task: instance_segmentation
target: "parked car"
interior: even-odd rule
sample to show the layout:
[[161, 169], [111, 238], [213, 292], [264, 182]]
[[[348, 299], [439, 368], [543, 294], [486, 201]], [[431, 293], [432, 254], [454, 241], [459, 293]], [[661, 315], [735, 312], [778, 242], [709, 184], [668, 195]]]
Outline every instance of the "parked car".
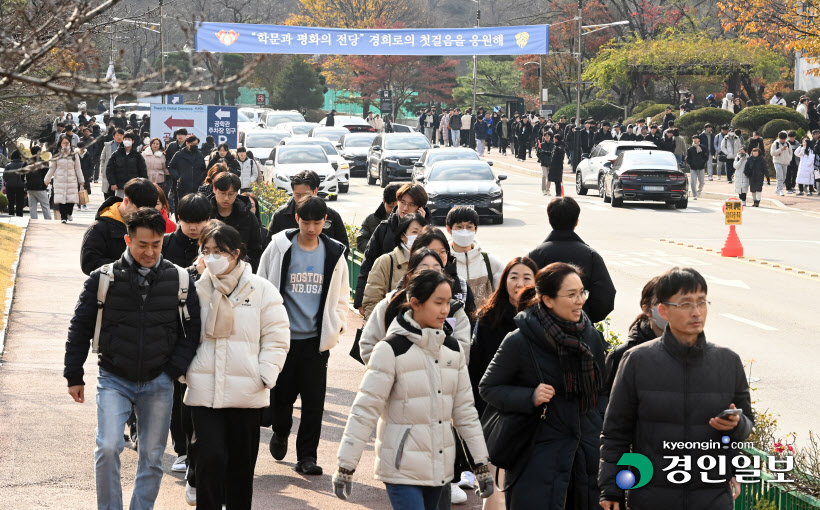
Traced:
[[503, 224], [503, 191], [499, 182], [507, 179], [506, 175], [494, 175], [488, 163], [484, 161], [456, 160], [445, 160], [432, 164], [418, 179], [428, 193], [428, 207], [433, 223], [437, 220], [443, 221], [451, 208], [458, 205], [475, 209], [481, 219], [489, 220]]
[[263, 175], [264, 180], [272, 182], [277, 189], [285, 190], [288, 194], [292, 194], [291, 177], [304, 170], [311, 170], [317, 173], [320, 179], [319, 196], [326, 197], [332, 201], [338, 199], [338, 185], [336, 179], [336, 171], [332, 166], [329, 158], [322, 148], [318, 146], [308, 146], [297, 145], [293, 146], [278, 146], [272, 150], [264, 168]]
[[341, 138], [343, 136], [351, 132], [345, 127], [334, 127], [316, 126], [308, 132], [308, 137], [324, 137], [336, 144]]
[[416, 128], [402, 124], [393, 123], [393, 133], [413, 133], [420, 132]]
[[[334, 115], [334, 127], [345, 127], [351, 132], [375, 132], [375, 129], [364, 119], [359, 117], [342, 115]], [[321, 126], [326, 126], [326, 117], [318, 121]]]
[[263, 114], [269, 111], [274, 111], [269, 108], [249, 107], [239, 107], [238, 112], [244, 115], [249, 118], [252, 122], [259, 123]]
[[[435, 148], [435, 147], [424, 152], [420, 159], [414, 165], [415, 169], [412, 181], [416, 182], [418, 177], [425, 174], [428, 169], [436, 162], [448, 160], [464, 160], [479, 161], [480, 159], [475, 150], [464, 148]], [[492, 166], [492, 162], [488, 161], [487, 163]]]
[[386, 187], [391, 181], [408, 181], [412, 179], [415, 164], [426, 150], [432, 148], [429, 140], [420, 133], [387, 133], [378, 135], [374, 140], [368, 152], [367, 173], [368, 184], [374, 185], [378, 179], [382, 188]]
[[365, 176], [367, 165], [367, 153], [377, 133], [360, 132], [343, 135], [336, 146], [341, 152], [341, 156], [350, 164], [350, 176]]
[[608, 162], [612, 163], [623, 152], [631, 150], [652, 150], [658, 148], [654, 143], [641, 141], [620, 141], [608, 140], [595, 145], [588, 157], [582, 159], [579, 163], [576, 170], [576, 193], [584, 196], [590, 188], [599, 190], [599, 196], [604, 197], [602, 182], [607, 169], [604, 165]]
[[318, 123], [308, 122], [286, 122], [277, 125], [273, 129], [277, 131], [282, 131], [287, 133], [291, 136], [306, 136], [313, 128], [318, 126]]
[[254, 129], [258, 127], [258, 122], [253, 115], [249, 116], [242, 110], [238, 110], [237, 115], [237, 131], [246, 131]]
[[688, 208], [688, 176], [680, 170], [675, 155], [669, 152], [655, 149], [653, 150], [627, 151], [620, 154], [613, 163], [606, 162], [607, 170], [604, 180], [604, 202], [611, 203], [613, 207], [622, 207], [625, 200], [634, 201], [660, 201], [680, 209]]
[[329, 158], [335, 171], [339, 187], [339, 193], [347, 193], [349, 190], [349, 181], [350, 175], [349, 164], [338, 152], [334, 144], [330, 142], [327, 138], [317, 137], [289, 137], [284, 139], [280, 142], [280, 146], [306, 145], [317, 146], [321, 147]]
[[269, 110], [264, 112], [260, 118], [259, 127], [268, 128], [272, 128], [280, 124], [287, 122], [305, 122], [304, 117], [298, 111], [292, 110]]
[[278, 132], [268, 129], [257, 128], [252, 130], [239, 132], [238, 139], [239, 146], [244, 146], [262, 166], [265, 164], [273, 148], [279, 145], [280, 141], [289, 135], [285, 132]]

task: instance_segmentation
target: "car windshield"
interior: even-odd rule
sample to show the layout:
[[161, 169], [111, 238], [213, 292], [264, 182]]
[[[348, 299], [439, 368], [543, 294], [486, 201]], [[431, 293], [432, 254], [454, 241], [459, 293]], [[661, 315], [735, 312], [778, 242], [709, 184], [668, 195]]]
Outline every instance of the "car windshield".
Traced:
[[242, 112], [243, 111], [238, 111], [237, 116], [238, 123], [239, 122], [252, 122], [254, 121]]
[[429, 180], [439, 180], [443, 181], [456, 180], [467, 180], [471, 181], [490, 180], [494, 179], [493, 173], [488, 166], [468, 165], [470, 166], [450, 165], [440, 165], [432, 169]]
[[290, 126], [291, 131], [296, 135], [307, 135], [314, 126], [315, 128], [315, 124], [300, 123], [298, 124], [294, 124]]
[[241, 117], [242, 116], [246, 117], [249, 121], [254, 121], [257, 117], [255, 113], [251, 110], [240, 110], [239, 109], [238, 114], [240, 116], [240, 120], [243, 121]]
[[308, 146], [300, 146], [292, 147], [287, 146], [277, 149], [277, 162], [283, 164], [299, 164], [322, 163], [328, 163], [327, 157], [320, 147]]
[[616, 151], [616, 156], [628, 151], [651, 150], [651, 147], [631, 146], [621, 146], [623, 147], [618, 147]]
[[623, 159], [622, 164], [632, 166], [648, 166], [659, 165], [676, 167], [677, 165], [676, 161], [672, 153], [655, 151], [654, 152], [630, 151], [622, 156]]
[[473, 151], [468, 151], [449, 151], [438, 153], [428, 154], [426, 161], [427, 166], [439, 161], [450, 160], [478, 160], [480, 159], [477, 153]]
[[324, 149], [325, 153], [329, 155], [338, 155], [334, 145], [328, 141], [319, 140], [315, 141], [311, 140], [300, 140], [293, 142], [289, 143], [288, 146], [294, 146], [298, 145], [307, 146], [318, 146]]
[[282, 123], [289, 122], [304, 122], [304, 118], [299, 113], [295, 112], [293, 113], [271, 114], [267, 116], [266, 123], [268, 127], [272, 127]]
[[245, 144], [248, 147], [274, 147], [288, 134], [284, 133], [276, 133], [272, 132], [270, 133], [250, 133], [246, 135]]
[[372, 143], [375, 136], [371, 137], [360, 137], [346, 138], [344, 142], [344, 148], [353, 147], [369, 147]]
[[405, 136], [401, 137], [385, 137], [384, 149], [389, 150], [412, 150], [427, 149], [431, 147], [429, 141], [425, 138], [421, 136]]

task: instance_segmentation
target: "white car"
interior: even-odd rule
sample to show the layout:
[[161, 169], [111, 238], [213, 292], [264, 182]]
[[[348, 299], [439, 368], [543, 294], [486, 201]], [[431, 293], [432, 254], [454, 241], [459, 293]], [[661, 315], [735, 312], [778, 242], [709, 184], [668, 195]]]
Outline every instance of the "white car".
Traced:
[[273, 129], [277, 131], [287, 132], [289, 136], [307, 136], [310, 131], [315, 127], [319, 126], [319, 123], [307, 122], [287, 122], [276, 125]]
[[256, 129], [258, 126], [258, 122], [253, 120], [253, 116], [249, 116], [245, 114], [241, 109], [237, 113], [237, 131], [246, 131]]
[[287, 133], [274, 131], [269, 129], [256, 128], [248, 131], [240, 131], [238, 136], [239, 146], [244, 146], [262, 166], [265, 164], [274, 148], [278, 146], [280, 141], [288, 136]]
[[284, 139], [280, 142], [280, 146], [306, 145], [317, 146], [322, 148], [330, 159], [332, 165], [336, 171], [336, 175], [339, 186], [339, 193], [347, 193], [349, 190], [350, 170], [350, 166], [348, 161], [340, 155], [336, 147], [327, 138], [319, 137], [290, 137]]
[[[364, 119], [360, 117], [341, 115], [334, 115], [334, 127], [345, 127], [351, 132], [355, 133], [358, 132], [375, 132], [375, 129]], [[325, 117], [318, 122], [322, 126], [326, 125], [327, 118]]]
[[333, 127], [317, 126], [309, 131], [308, 136], [311, 137], [323, 137], [331, 140], [334, 144], [338, 143], [342, 136], [352, 133], [351, 131], [344, 127]]
[[332, 201], [338, 199], [338, 184], [336, 178], [336, 173], [327, 155], [321, 147], [297, 145], [295, 146], [278, 146], [272, 153], [265, 165], [264, 176], [265, 181], [271, 180], [268, 176], [272, 176], [272, 181], [277, 189], [281, 189], [292, 195], [291, 178], [298, 173], [305, 170], [311, 170], [317, 173], [320, 179], [318, 195], [327, 198]]
[[303, 116], [298, 111], [292, 110], [268, 110], [262, 114], [259, 120], [259, 127], [268, 128], [272, 128], [280, 124], [288, 122], [306, 122]]
[[268, 108], [248, 107], [239, 107], [238, 112], [249, 118], [251, 122], [259, 123], [262, 115], [266, 112], [272, 110]]
[[653, 142], [637, 141], [625, 141], [605, 140], [594, 147], [588, 157], [581, 160], [576, 169], [576, 192], [580, 195], [586, 195], [589, 189], [597, 189], [600, 197], [604, 197], [603, 185], [604, 177], [607, 172], [606, 163], [613, 163], [621, 153], [632, 150], [656, 150], [657, 146]]

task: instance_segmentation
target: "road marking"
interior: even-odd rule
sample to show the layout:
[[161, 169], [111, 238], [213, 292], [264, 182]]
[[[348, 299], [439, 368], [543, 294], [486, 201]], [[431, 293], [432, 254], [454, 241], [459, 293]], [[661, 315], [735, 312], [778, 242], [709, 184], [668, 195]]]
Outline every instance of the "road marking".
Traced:
[[503, 207], [504, 211], [520, 211], [524, 210], [523, 208], [515, 206], [509, 205], [506, 202]]
[[537, 195], [542, 195], [541, 193], [531, 192], [532, 191], [517, 190], [516, 193], [521, 193], [525, 194], [534, 195], [539, 196]]
[[744, 289], [750, 289], [750, 287], [741, 280], [734, 280], [724, 279], [702, 273], [702, 275], [709, 283], [713, 283], [718, 285], [722, 285]]
[[528, 207], [533, 205], [533, 204], [525, 202], [512, 200], [505, 200], [504, 204], [505, 208], [508, 204], [510, 205]]
[[773, 327], [757, 322], [751, 320], [736, 316], [732, 314], [722, 313], [721, 316], [729, 319], [761, 329], [765, 331], [777, 331], [777, 329]]

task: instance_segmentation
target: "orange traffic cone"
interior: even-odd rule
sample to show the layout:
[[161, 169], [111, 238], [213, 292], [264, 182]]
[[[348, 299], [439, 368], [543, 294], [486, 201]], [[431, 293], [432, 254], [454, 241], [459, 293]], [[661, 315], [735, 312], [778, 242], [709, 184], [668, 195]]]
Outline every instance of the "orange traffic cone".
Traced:
[[563, 182], [561, 182], [561, 195], [562, 197], [565, 196], [565, 192]]
[[730, 230], [721, 252], [722, 257], [743, 257], [743, 248], [735, 229], [735, 225], [730, 225]]

